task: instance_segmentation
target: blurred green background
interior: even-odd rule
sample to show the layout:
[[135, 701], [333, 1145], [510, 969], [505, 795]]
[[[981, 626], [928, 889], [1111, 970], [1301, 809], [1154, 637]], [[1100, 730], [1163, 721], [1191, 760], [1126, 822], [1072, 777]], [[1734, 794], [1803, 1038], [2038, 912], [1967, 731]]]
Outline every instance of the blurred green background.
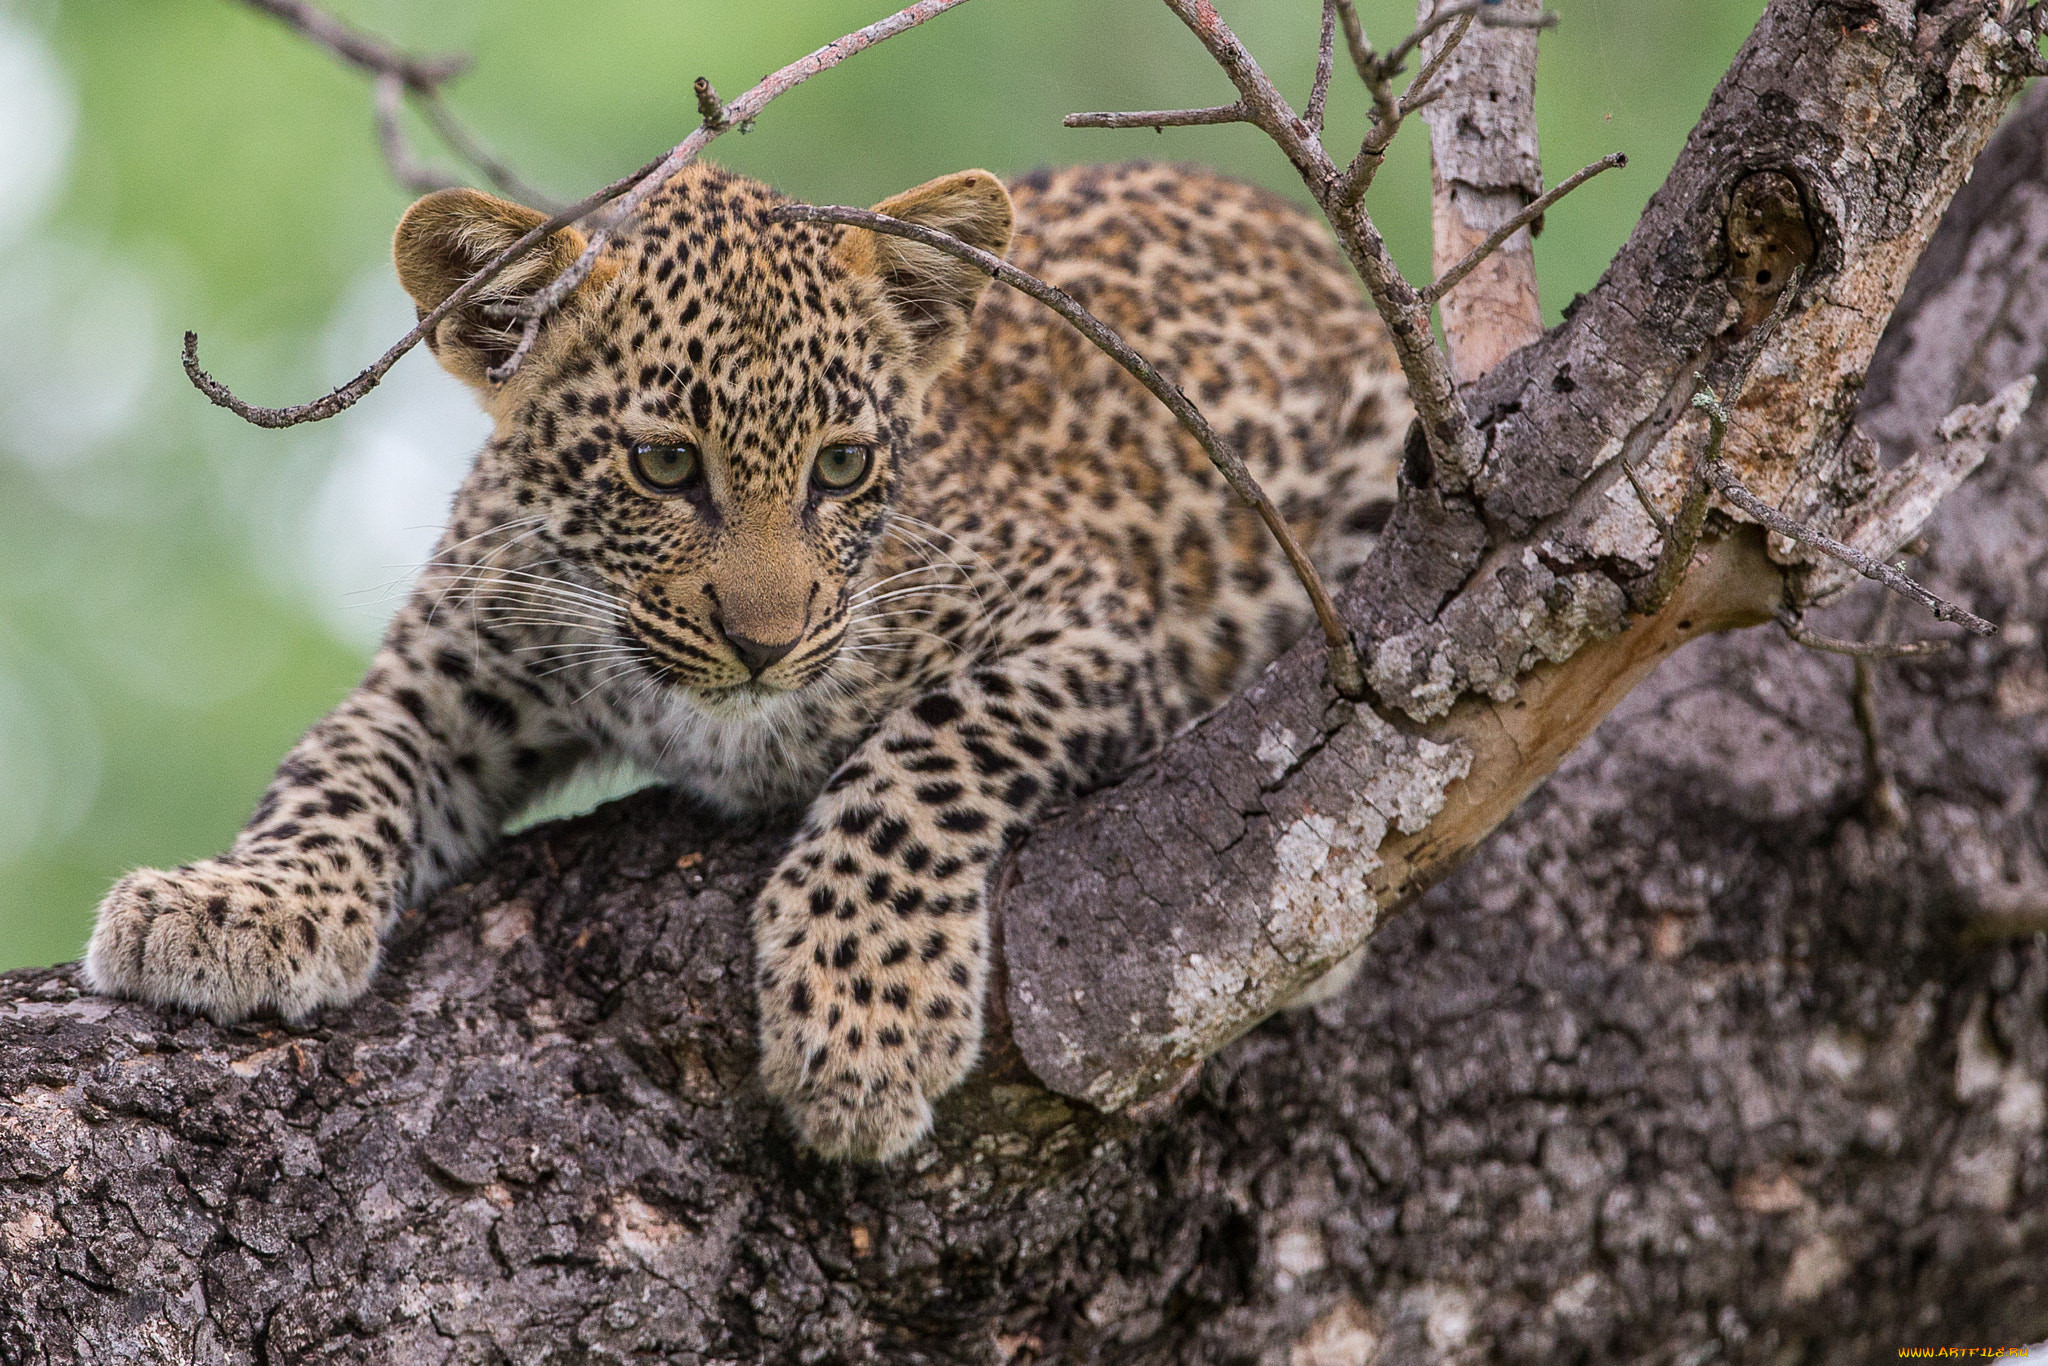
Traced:
[[[104, 886], [129, 866], [174, 864], [226, 845], [290, 741], [353, 684], [410, 565], [421, 559], [484, 427], [463, 392], [418, 351], [356, 409], [327, 424], [266, 433], [209, 407], [181, 377], [178, 333], [197, 329], [206, 365], [255, 402], [300, 402], [349, 376], [410, 324], [410, 307], [390, 276], [387, 236], [407, 201], [378, 158], [364, 79], [233, 0], [0, 0], [0, 968], [75, 957]], [[722, 139], [715, 157], [811, 200], [868, 203], [934, 175], [974, 164], [1010, 173], [1049, 163], [1139, 157], [1201, 160], [1302, 198], [1278, 152], [1244, 127], [1108, 133], [1062, 129], [1064, 112], [1224, 102], [1228, 84], [1157, 0], [978, 0], [816, 79], [774, 104], [751, 134]], [[475, 55], [452, 103], [532, 181], [567, 200], [673, 144], [695, 121], [690, 79], [704, 73], [730, 98], [770, 69], [891, 9], [893, 0], [588, 0], [573, 6], [538, 0], [335, 0], [334, 11], [416, 50]], [[1613, 149], [1632, 158], [1551, 212], [1537, 255], [1550, 314], [1595, 280], [1662, 178], [1715, 83], [1762, 9], [1762, 0], [1552, 0], [1563, 23], [1544, 37], [1538, 102], [1550, 181]], [[1223, 0], [1223, 11], [1282, 86], [1303, 99], [1313, 70], [1316, 0]], [[1374, 187], [1370, 205], [1411, 276], [1428, 264], [1426, 130], [1417, 122]], [[1388, 41], [1408, 28], [1413, 0], [1361, 0], [1369, 34]], [[1339, 137], [1362, 130], [1366, 103], [1340, 70], [1329, 123]]]

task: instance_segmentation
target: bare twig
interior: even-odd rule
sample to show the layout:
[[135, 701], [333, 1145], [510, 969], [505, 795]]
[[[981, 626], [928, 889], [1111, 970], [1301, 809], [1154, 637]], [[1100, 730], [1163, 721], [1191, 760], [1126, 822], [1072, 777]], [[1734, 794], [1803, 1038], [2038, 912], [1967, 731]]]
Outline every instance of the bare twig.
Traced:
[[1598, 174], [1628, 164], [1625, 153], [1616, 152], [1588, 165], [1534, 201], [1498, 228], [1435, 281], [1419, 292], [1426, 305], [1433, 305], [1458, 285], [1484, 260], [1503, 245], [1517, 232], [1533, 223], [1565, 196]]
[[1335, 0], [1323, 0], [1317, 64], [1311, 94], [1304, 116], [1310, 131], [1319, 135], [1323, 129], [1327, 97], [1334, 66], [1334, 43], [1336, 23]]
[[1193, 126], [1253, 121], [1241, 102], [1229, 105], [1175, 110], [1111, 112], [1084, 112], [1065, 115], [1062, 125], [1073, 128], [1117, 129], [1147, 127], [1158, 129], [1173, 126]]
[[1335, 0], [1336, 6], [1348, 52], [1361, 81], [1371, 84], [1374, 65], [1374, 55], [1356, 11], [1354, 0]]
[[402, 187], [412, 192], [424, 194], [451, 186], [454, 180], [416, 160], [403, 131], [402, 117], [407, 89], [402, 77], [393, 71], [378, 75], [373, 88], [373, 103], [382, 154], [393, 177]]
[[1445, 485], [1467, 488], [1476, 477], [1481, 452], [1445, 353], [1437, 344], [1418, 291], [1404, 278], [1362, 204], [1346, 194], [1346, 176], [1338, 172], [1318, 137], [1297, 114], [1208, 0], [1163, 0], [1166, 5], [1192, 31], [1236, 87], [1249, 120], [1269, 136], [1289, 160], [1317, 200], [1388, 327], [1425, 438], [1433, 471], [1440, 471]]
[[[489, 373], [494, 380], [506, 379], [530, 350], [541, 322], [583, 281], [612, 234], [658, 185], [696, 156], [725, 127], [746, 125], [776, 96], [851, 55], [959, 5], [966, 0], [920, 0], [902, 11], [839, 39], [772, 74], [719, 112], [723, 123], [713, 128], [708, 120], [669, 153], [562, 210], [521, 237], [462, 284], [372, 364], [343, 385], [316, 400], [284, 409], [248, 404], [198, 365], [196, 333], [186, 332], [183, 359], [188, 378], [208, 399], [256, 425], [276, 429], [329, 418], [351, 407], [380, 382], [389, 369], [452, 312], [468, 303], [484, 285], [558, 229], [574, 224], [607, 203], [613, 206], [577, 261], [554, 280], [520, 316], [525, 325], [511, 361]], [[342, 24], [300, 0], [247, 0], [350, 61], [381, 72], [394, 61], [440, 80], [462, 68], [447, 58], [435, 63], [409, 58]]]
[[529, 302], [520, 340], [507, 360], [487, 373], [494, 382], [508, 380], [531, 350], [541, 325], [587, 277], [615, 231], [632, 217], [652, 192], [695, 158], [728, 127], [749, 125], [774, 98], [871, 46], [917, 26], [965, 2], [961, 0], [920, 0], [895, 14], [846, 35], [771, 74], [720, 110], [716, 124], [708, 117], [661, 161], [655, 170], [615, 201], [593, 230], [583, 254]]
[[567, 208], [527, 232], [469, 278], [370, 365], [345, 384], [312, 402], [285, 408], [270, 408], [247, 403], [200, 367], [197, 356], [197, 333], [188, 330], [184, 335], [183, 364], [189, 379], [210, 401], [261, 427], [280, 428], [327, 419], [351, 407], [379, 383], [394, 363], [426, 337], [447, 316], [470, 301], [483, 286], [540, 242], [638, 183], [660, 163], [651, 163]]
[[1389, 76], [1398, 73], [1414, 50], [1441, 28], [1452, 22], [1474, 20], [1489, 27], [1542, 29], [1555, 26], [1558, 21], [1557, 13], [1548, 11], [1532, 16], [1517, 15], [1501, 10], [1497, 0], [1458, 0], [1439, 8], [1383, 56], [1376, 59], [1376, 68]]
[[773, 214], [783, 221], [834, 223], [866, 229], [920, 242], [965, 262], [1049, 307], [1154, 394], [1200, 445], [1234, 492], [1255, 510], [1280, 547], [1310, 599], [1327, 641], [1330, 679], [1340, 695], [1357, 702], [1366, 696], [1363, 672], [1353, 644], [1313, 564], [1269, 498], [1235, 452], [1215, 432], [1197, 407], [1114, 331], [1066, 293], [997, 256], [943, 232], [864, 209], [842, 206], [788, 205]]
[[1711, 389], [1704, 389], [1693, 398], [1693, 405], [1707, 414], [1712, 434], [1707, 455], [1700, 466], [1707, 480], [1729, 503], [1770, 530], [1812, 548], [1851, 567], [1894, 592], [1918, 601], [1940, 620], [1957, 623], [1981, 637], [1997, 634], [1998, 626], [1934, 594], [1895, 567], [1804, 524], [1763, 502], [1744, 486], [1735, 471], [1720, 458], [1720, 445], [1729, 416]]
[[537, 189], [505, 163], [448, 109], [438, 92], [414, 96], [413, 105], [445, 144], [460, 158], [474, 168], [497, 189], [514, 200], [545, 212], [550, 212], [562, 207], [559, 201]]
[[1404, 95], [1395, 96], [1391, 81], [1398, 71], [1382, 68], [1369, 54], [1363, 76], [1374, 105], [1374, 123], [1339, 182], [1338, 196], [1343, 203], [1356, 203], [1368, 190], [1392, 142], [1408, 116], [1431, 103], [1443, 93], [1444, 86], [1430, 86], [1438, 72], [1463, 41], [1472, 23], [1471, 14], [1465, 14], [1426, 62]]
[[462, 56], [421, 57], [403, 52], [379, 38], [340, 21], [306, 0], [244, 0], [248, 5], [277, 19], [330, 53], [370, 74], [396, 74], [412, 87], [431, 88], [460, 74], [469, 66], [469, 59]]
[[378, 37], [348, 25], [305, 0], [244, 0], [248, 5], [283, 22], [302, 37], [375, 78], [374, 108], [382, 152], [396, 180], [408, 189], [425, 192], [453, 185], [453, 179], [424, 167], [406, 143], [400, 117], [403, 105], [410, 101], [454, 153], [502, 192], [538, 208], [557, 207], [509, 168], [446, 107], [440, 87], [468, 69], [469, 59], [461, 56], [424, 57], [406, 53]]
[[1471, 27], [1471, 15], [1462, 18], [1449, 36], [1426, 59], [1400, 100], [1400, 113], [1404, 116], [1435, 100], [1442, 91], [1442, 87], [1432, 88], [1432, 83], [1443, 67], [1461, 46]]
[[1928, 640], [1903, 642], [1853, 641], [1830, 636], [1812, 630], [1804, 625], [1802, 612], [1780, 611], [1775, 618], [1788, 637], [1799, 645], [1821, 652], [1865, 659], [1922, 658], [1946, 652], [1956, 642], [1949, 640]]

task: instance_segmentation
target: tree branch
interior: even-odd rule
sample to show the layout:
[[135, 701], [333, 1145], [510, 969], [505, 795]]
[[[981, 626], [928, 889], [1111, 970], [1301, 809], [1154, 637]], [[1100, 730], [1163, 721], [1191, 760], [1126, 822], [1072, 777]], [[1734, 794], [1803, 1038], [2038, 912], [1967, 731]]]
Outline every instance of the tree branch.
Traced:
[[1519, 231], [1533, 224], [1561, 199], [1598, 174], [1628, 165], [1626, 154], [1616, 152], [1588, 165], [1516, 213], [1429, 285], [1420, 291], [1422, 299], [1431, 306], [1438, 302]]
[[1175, 110], [1112, 112], [1087, 112], [1067, 114], [1062, 125], [1072, 128], [1118, 129], [1144, 127], [1160, 128], [1178, 126], [1198, 126], [1252, 121], [1241, 102], [1228, 105]]
[[[379, 383], [394, 363], [425, 338], [444, 317], [470, 300], [487, 283], [557, 229], [577, 223], [602, 206], [610, 206], [579, 259], [546, 286], [523, 312], [521, 337], [509, 359], [490, 373], [494, 381], [509, 378], [530, 351], [540, 326], [581, 283], [617, 229], [630, 219], [648, 196], [728, 127], [748, 125], [775, 97], [853, 55], [960, 5], [966, 0], [923, 0], [843, 37], [776, 71], [723, 109], [717, 127], [709, 119], [664, 156], [556, 214], [487, 263], [373, 363], [348, 382], [316, 400], [282, 409], [249, 404], [198, 366], [196, 333], [186, 332], [184, 366], [189, 379], [208, 399], [254, 424], [274, 428], [324, 420], [350, 408]], [[381, 60], [386, 49], [298, 0], [247, 0], [309, 31], [353, 60]]]
[[450, 186], [454, 181], [425, 167], [412, 152], [402, 128], [402, 108], [410, 100], [451, 150], [502, 192], [531, 206], [551, 211], [558, 206], [503, 163], [447, 107], [440, 88], [469, 69], [467, 56], [423, 57], [405, 53], [376, 36], [350, 26], [304, 0], [242, 0], [245, 4], [278, 19], [304, 38], [373, 77], [374, 108], [382, 153], [396, 180], [406, 188], [422, 193]]
[[[1310, 660], [1293, 657], [1150, 767], [1031, 837], [1002, 898], [1014, 1031], [1031, 1070], [1063, 1093], [1114, 1109], [1172, 1089], [1194, 1064], [1282, 1003], [1366, 939], [1381, 916], [1441, 876], [1661, 657], [1698, 633], [1769, 621], [1787, 600], [1786, 571], [1763, 555], [1762, 535], [1744, 532], [1707, 542], [1661, 611], [1634, 618], [1629, 593], [1654, 567], [1662, 538], [1621, 481], [1631, 466], [1655, 489], [1682, 489], [1699, 448], [1685, 408], [1699, 370], [1720, 385], [1752, 372], [1720, 463], [1762, 497], [1833, 457], [1846, 404], [1934, 215], [1995, 125], [2024, 67], [2003, 34], [1979, 28], [1955, 47], [1917, 46], [1901, 20], [1856, 30], [1815, 24], [1812, 0], [1774, 0], [1628, 245], [1563, 326], [1511, 356], [1472, 389], [1471, 410], [1489, 415], [1485, 460], [1466, 500], [1411, 486], [1387, 527], [1373, 565], [1342, 602], [1380, 706], [1407, 719], [1400, 734], [1366, 712], [1326, 713]], [[1800, 242], [1813, 263], [1794, 288], [1727, 274], [1728, 216], [1741, 211], [1757, 241], [1795, 263]], [[1205, 8], [1172, 0], [1233, 74], [1248, 109], [1287, 136], [1255, 69]], [[1824, 167], [1797, 152], [1822, 135], [1805, 114], [1847, 101], [1882, 111]], [[1162, 848], [1150, 831], [1202, 830], [1195, 848]], [[1756, 179], [1759, 157], [1784, 181]]]

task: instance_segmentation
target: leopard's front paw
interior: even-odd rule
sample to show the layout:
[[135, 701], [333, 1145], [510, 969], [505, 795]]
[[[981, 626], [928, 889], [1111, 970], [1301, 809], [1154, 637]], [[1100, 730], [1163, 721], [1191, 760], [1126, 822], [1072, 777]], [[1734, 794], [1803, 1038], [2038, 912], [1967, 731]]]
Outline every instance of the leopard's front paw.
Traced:
[[95, 991], [186, 1008], [226, 1023], [271, 1009], [289, 1020], [300, 1020], [322, 1005], [347, 1002], [363, 992], [377, 963], [379, 914], [349, 895], [302, 887], [307, 874], [207, 860], [172, 871], [140, 870], [120, 880], [102, 902], [84, 963], [86, 981]]
[[764, 1069], [764, 1080], [781, 1101], [801, 1143], [826, 1157], [841, 1160], [888, 1162], [911, 1148], [929, 1132], [933, 1118], [929, 1101], [915, 1077], [881, 1071], [870, 1073], [848, 1066], [846, 1059], [826, 1059], [814, 1073], [801, 1061], [770, 1058]]
[[929, 1132], [932, 1122], [931, 1102], [957, 1085], [973, 1067], [980, 1045], [979, 973], [955, 976], [905, 971], [909, 963], [890, 963], [886, 944], [879, 962], [850, 965], [847, 971], [820, 970], [814, 962], [789, 956], [762, 980], [763, 1081], [783, 1104], [802, 1142], [830, 1158], [886, 1162], [906, 1152]]

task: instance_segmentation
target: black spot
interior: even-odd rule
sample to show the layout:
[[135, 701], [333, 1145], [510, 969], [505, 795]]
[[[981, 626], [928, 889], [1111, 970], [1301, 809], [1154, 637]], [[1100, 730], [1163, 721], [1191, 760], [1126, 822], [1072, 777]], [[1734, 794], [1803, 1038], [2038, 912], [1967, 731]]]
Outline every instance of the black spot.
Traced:
[[850, 935], [840, 941], [832, 956], [832, 964], [835, 969], [844, 970], [850, 968], [856, 960], [859, 947], [859, 937]]
[[872, 770], [864, 763], [854, 762], [844, 766], [832, 778], [825, 790], [829, 793], [839, 791], [869, 776]]
[[[892, 943], [881, 961], [884, 966], [893, 966], [906, 960], [912, 952], [911, 946], [907, 941], [899, 940]], [[901, 990], [901, 988], [892, 988], [892, 990]]]
[[914, 789], [914, 794], [920, 802], [933, 806], [943, 806], [956, 800], [961, 796], [964, 789], [960, 783], [948, 781], [925, 784]]
[[943, 954], [949, 945], [943, 933], [935, 931], [928, 935], [920, 951], [921, 961], [931, 962]]
[[939, 827], [950, 832], [969, 835], [979, 833], [989, 825], [989, 817], [984, 813], [966, 808], [955, 808], [942, 814], [937, 823]]
[[913, 716], [927, 725], [937, 727], [945, 725], [959, 718], [965, 712], [960, 703], [948, 694], [934, 693], [920, 700], [912, 709]]
[[791, 1011], [799, 1016], [808, 1016], [812, 1005], [812, 997], [807, 983], [800, 980], [791, 987], [788, 1000]]
[[877, 857], [886, 857], [893, 852], [908, 832], [908, 823], [899, 818], [891, 817], [879, 822], [869, 840], [869, 848]]

